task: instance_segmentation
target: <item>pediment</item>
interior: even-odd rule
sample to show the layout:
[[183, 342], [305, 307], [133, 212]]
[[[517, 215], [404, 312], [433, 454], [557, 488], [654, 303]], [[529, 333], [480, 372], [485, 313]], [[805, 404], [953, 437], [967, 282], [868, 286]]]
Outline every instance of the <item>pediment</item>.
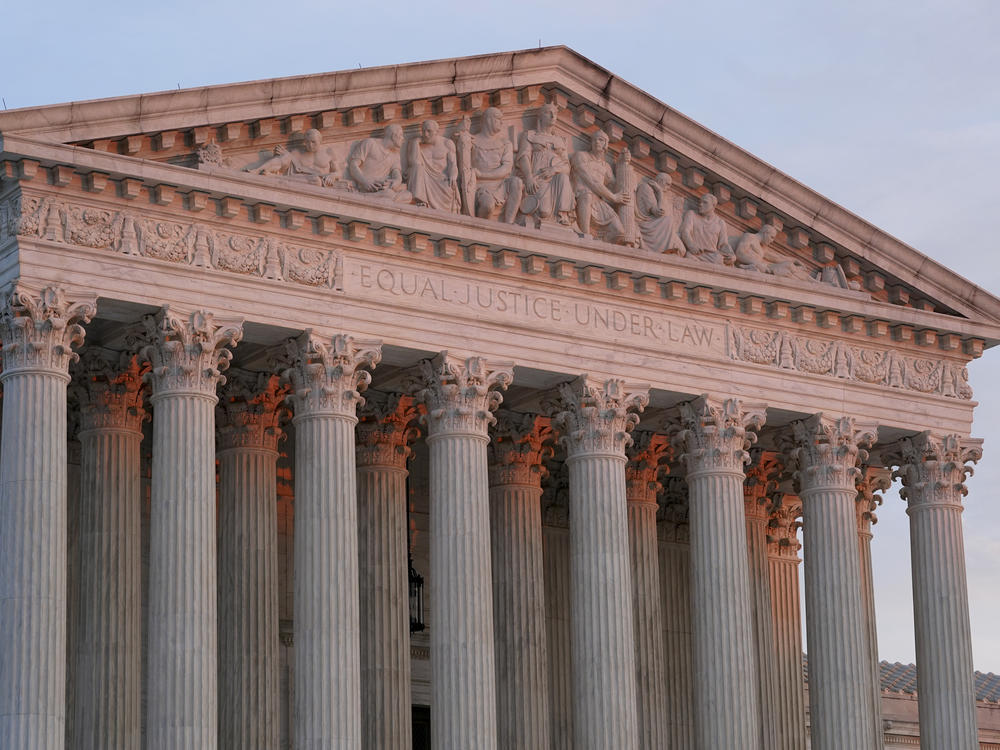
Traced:
[[[445, 214], [518, 227], [566, 242], [605, 243], [621, 256], [686, 262], [694, 269], [719, 266], [755, 284], [790, 281], [892, 307], [894, 319], [907, 316], [902, 307], [994, 325], [1000, 322], [1000, 300], [566, 48], [554, 48], [161, 93], [0, 113], [5, 161], [18, 158], [17, 139], [62, 144], [128, 161], [136, 160], [178, 167], [235, 183], [273, 187], [416, 216]], [[494, 123], [483, 123], [488, 109]]]

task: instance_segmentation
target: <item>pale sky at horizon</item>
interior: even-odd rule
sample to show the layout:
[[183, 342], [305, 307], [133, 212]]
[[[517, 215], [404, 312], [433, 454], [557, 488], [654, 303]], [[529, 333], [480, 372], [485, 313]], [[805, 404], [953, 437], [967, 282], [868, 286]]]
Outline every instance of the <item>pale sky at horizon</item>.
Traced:
[[[564, 44], [990, 291], [1000, 296], [996, 231], [990, 228], [1000, 201], [1000, 4], [994, 0], [839, 1], [821, 4], [776, 0], [751, 3], [723, 0], [703, 5], [625, 0], [614, 3], [507, 2], [501, 10], [480, 10], [486, 5], [431, 0], [415, 7], [392, 0], [376, 4], [374, 12], [311, 0], [283, 7], [256, 1], [206, 3], [183, 0], [169, 5], [116, 2], [70, 3], [61, 0], [44, 5], [24, 3], [0, 10], [5, 68], [0, 94], [10, 108], [336, 70]], [[1000, 352], [989, 351], [969, 368], [979, 406], [972, 435], [986, 439], [983, 462], [972, 479], [964, 516], [976, 669], [1000, 673], [1000, 447]], [[873, 547], [881, 659], [914, 661], [907, 522], [904, 502], [890, 492], [874, 531]]]

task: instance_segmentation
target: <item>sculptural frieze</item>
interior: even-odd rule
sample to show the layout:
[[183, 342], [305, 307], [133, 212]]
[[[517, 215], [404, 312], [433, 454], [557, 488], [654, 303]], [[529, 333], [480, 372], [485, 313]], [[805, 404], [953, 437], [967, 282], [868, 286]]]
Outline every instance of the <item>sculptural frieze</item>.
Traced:
[[[590, 150], [576, 152], [571, 159], [571, 173], [576, 203], [577, 223], [584, 237], [596, 236], [608, 242], [625, 244], [627, 238], [624, 226], [618, 211], [619, 206], [631, 206], [633, 195], [626, 184], [631, 180], [628, 172], [631, 168], [627, 161], [620, 163], [619, 170], [626, 174], [616, 175], [607, 160], [608, 136], [602, 131], [592, 133]], [[633, 237], [633, 244], [638, 239]]]
[[729, 243], [728, 229], [724, 220], [716, 214], [717, 198], [709, 192], [700, 197], [697, 208], [687, 210], [684, 214], [679, 233], [687, 254], [701, 261], [731, 265], [735, 262], [735, 255]]
[[314, 185], [347, 190], [353, 189], [353, 185], [341, 177], [336, 152], [332, 146], [324, 145], [320, 131], [314, 128], [306, 131], [301, 144], [288, 147], [279, 144], [274, 150], [274, 155], [261, 164], [243, 169], [257, 174], [282, 176]]
[[441, 135], [439, 124], [434, 120], [427, 119], [421, 125], [420, 137], [411, 139], [408, 147], [407, 160], [408, 177], [407, 184], [417, 205], [450, 212], [457, 212], [459, 207], [457, 158], [455, 144]]
[[460, 194], [463, 213], [483, 218], [492, 218], [498, 214], [497, 218], [504, 223], [513, 223], [519, 211], [524, 191], [524, 181], [514, 174], [514, 149], [512, 141], [503, 131], [503, 116], [499, 108], [491, 107], [483, 112], [481, 130], [473, 136], [469, 118], [464, 118], [454, 136], [458, 161]]
[[403, 128], [396, 123], [387, 127], [382, 138], [367, 138], [355, 144], [351, 151], [348, 161], [348, 173], [358, 191], [376, 197], [409, 204], [413, 196], [404, 183], [400, 153], [404, 140]]
[[642, 248], [655, 253], [676, 253], [683, 254], [685, 250], [680, 238], [679, 231], [684, 209], [684, 197], [670, 193], [672, 179], [668, 173], [660, 172], [652, 178], [647, 177], [640, 180], [636, 188], [635, 199], [635, 213], [639, 228]]
[[555, 123], [559, 108], [552, 103], [541, 106], [537, 115], [536, 129], [525, 130], [520, 137], [516, 159], [518, 175], [523, 181], [525, 193], [520, 209], [530, 226], [537, 226], [546, 221], [553, 221], [567, 227], [572, 224], [571, 213], [574, 208], [574, 200], [570, 180], [569, 141], [555, 131]]

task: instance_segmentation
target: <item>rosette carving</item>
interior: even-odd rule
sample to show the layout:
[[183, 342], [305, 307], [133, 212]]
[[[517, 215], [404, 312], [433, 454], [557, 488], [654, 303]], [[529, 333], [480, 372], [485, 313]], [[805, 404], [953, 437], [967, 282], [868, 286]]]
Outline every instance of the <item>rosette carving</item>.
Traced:
[[421, 414], [410, 395], [371, 393], [358, 409], [359, 423], [357, 427], [356, 453], [358, 466], [378, 466], [404, 469], [411, 452], [410, 444], [419, 434], [419, 429], [415, 423]]
[[517, 484], [538, 487], [548, 470], [543, 462], [554, 454], [551, 443], [553, 431], [547, 419], [533, 414], [519, 414], [502, 411], [498, 413], [489, 448], [489, 462], [490, 482], [492, 486]]
[[432, 360], [423, 360], [419, 366], [420, 377], [416, 384], [415, 398], [426, 406], [428, 412], [422, 417], [431, 436], [441, 433], [462, 433], [487, 436], [489, 427], [497, 421], [493, 414], [502, 402], [503, 397], [499, 391], [507, 388], [513, 380], [513, 364], [489, 363], [482, 357], [459, 358], [443, 351]]
[[672, 439], [689, 476], [701, 472], [737, 472], [743, 475], [744, 465], [750, 461], [748, 450], [756, 441], [756, 434], [751, 430], [759, 430], [765, 420], [765, 406], [756, 404], [745, 404], [737, 399], [718, 399], [703, 395], [698, 398], [680, 405], [680, 424]]
[[149, 370], [149, 363], [142, 362], [134, 353], [105, 351], [94, 348], [87, 348], [82, 353], [79, 361], [73, 369], [73, 378], [69, 387], [69, 396], [78, 406], [80, 432], [99, 429], [118, 429], [139, 432], [143, 421], [149, 416], [143, 404], [147, 393], [145, 377]]
[[220, 390], [220, 399], [216, 409], [217, 442], [219, 450], [239, 448], [260, 448], [276, 452], [278, 442], [285, 437], [281, 426], [290, 415], [290, 411], [282, 405], [289, 389], [275, 374], [231, 370], [226, 383]]
[[904, 438], [894, 447], [882, 453], [888, 465], [897, 467], [891, 476], [902, 479], [901, 497], [907, 501], [909, 508], [937, 505], [961, 507], [962, 499], [968, 491], [964, 481], [975, 472], [969, 464], [978, 462], [982, 456], [982, 440], [962, 437], [956, 434], [935, 435], [928, 431], [909, 438]]
[[190, 392], [214, 396], [218, 385], [226, 381], [222, 374], [228, 367], [233, 354], [226, 347], [235, 345], [242, 339], [242, 323], [216, 323], [213, 313], [200, 310], [184, 315], [173, 312], [165, 305], [157, 314], [144, 316], [143, 323], [147, 344], [142, 347], [140, 356], [153, 364], [146, 378], [153, 383], [153, 399], [166, 392]]
[[554, 405], [556, 410], [552, 422], [560, 434], [559, 442], [565, 446], [570, 457], [586, 454], [609, 454], [624, 457], [626, 448], [634, 442], [629, 434], [639, 421], [637, 412], [641, 412], [649, 402], [648, 386], [628, 386], [621, 379], [611, 379], [601, 382], [594, 382], [583, 375], [574, 381], [560, 385], [558, 398]]
[[88, 323], [96, 312], [96, 296], [70, 297], [60, 287], [46, 287], [37, 294], [16, 283], [5, 289], [0, 316], [0, 341], [2, 345], [3, 373], [8, 375], [18, 370], [49, 370], [68, 376], [68, 365], [79, 357], [72, 349], [83, 343], [85, 332], [81, 323]]
[[626, 450], [628, 461], [626, 468], [626, 501], [642, 504], [657, 505], [657, 494], [662, 490], [661, 476], [670, 470], [664, 463], [672, 458], [672, 451], [669, 439], [666, 435], [645, 431], [637, 431], [632, 434], [632, 445]]
[[286, 341], [286, 352], [290, 365], [282, 374], [282, 379], [291, 384], [291, 392], [288, 397], [297, 417], [319, 415], [342, 416], [356, 419], [357, 407], [365, 402], [361, 394], [371, 382], [371, 373], [361, 368], [374, 368], [381, 360], [381, 342], [356, 340], [350, 335], [336, 334], [328, 342], [307, 330], [298, 337]]
[[858, 464], [866, 461], [868, 457], [867, 449], [877, 438], [877, 427], [873, 425], [857, 425], [854, 417], [842, 417], [832, 418], [820, 413], [803, 420], [791, 422], [791, 436], [786, 434], [782, 440], [792, 475], [801, 492], [816, 489], [828, 489], [853, 491], [857, 479], [861, 473]]

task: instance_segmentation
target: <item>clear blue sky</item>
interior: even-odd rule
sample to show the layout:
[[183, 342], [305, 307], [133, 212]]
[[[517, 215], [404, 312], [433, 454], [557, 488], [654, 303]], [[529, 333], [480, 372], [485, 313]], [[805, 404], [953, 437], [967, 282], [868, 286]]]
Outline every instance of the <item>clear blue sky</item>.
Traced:
[[[997, 231], [991, 229], [1000, 199], [1000, 4], [993, 0], [873, 0], [808, 3], [788, 1], [684, 3], [620, 1], [457, 3], [436, 0], [415, 4], [386, 1], [344, 9], [342, 3], [308, 1], [295, 3], [225, 2], [128, 3], [11, 3], [0, 11], [4, 65], [0, 94], [9, 108], [195, 86], [534, 47], [564, 43], [994, 293], [1000, 294]], [[984, 405], [977, 410], [975, 434], [986, 439], [984, 462], [971, 482], [965, 521], [976, 668], [1000, 672], [1000, 502], [1000, 353], [989, 352], [971, 368], [973, 386]], [[902, 501], [891, 495], [875, 529], [874, 550], [881, 656], [890, 660], [914, 660], [907, 523]]]

